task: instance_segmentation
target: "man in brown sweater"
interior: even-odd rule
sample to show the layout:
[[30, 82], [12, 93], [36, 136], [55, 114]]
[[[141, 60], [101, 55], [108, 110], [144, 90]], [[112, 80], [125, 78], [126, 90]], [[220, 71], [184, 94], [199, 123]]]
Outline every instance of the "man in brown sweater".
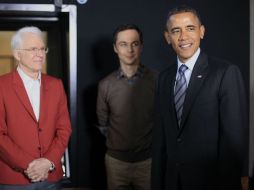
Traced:
[[106, 135], [107, 154], [106, 152], [105, 160], [107, 175], [108, 190], [125, 189], [139, 189], [150, 190], [151, 155], [151, 143], [153, 123], [154, 103], [155, 72], [140, 64], [140, 60], [143, 44], [142, 32], [137, 26], [128, 24], [119, 26], [114, 33], [114, 40], [113, 45], [115, 53], [119, 56], [120, 68], [106, 77], [99, 83], [97, 103], [97, 112], [99, 127], [102, 132]]

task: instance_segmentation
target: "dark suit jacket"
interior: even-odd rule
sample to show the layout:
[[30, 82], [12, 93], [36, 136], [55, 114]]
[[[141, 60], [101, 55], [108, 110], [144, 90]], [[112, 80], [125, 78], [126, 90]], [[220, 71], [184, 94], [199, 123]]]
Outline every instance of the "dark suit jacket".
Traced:
[[61, 179], [63, 175], [61, 164], [61, 158], [68, 143], [71, 132], [71, 127], [66, 98], [62, 82], [58, 79], [42, 74], [41, 81], [40, 117], [38, 123], [37, 121], [21, 78], [16, 70], [13, 72], [0, 77], [0, 184], [13, 184], [17, 185], [22, 184], [28, 184], [29, 182], [23, 172], [28, 166], [30, 162], [37, 158], [44, 157], [55, 163], [56, 170], [50, 173], [48, 179], [50, 181], [57, 181]]
[[193, 70], [186, 94], [181, 125], [179, 129], [177, 122], [174, 101], [174, 88], [177, 66], [176, 62], [159, 74], [156, 96], [156, 123], [154, 135], [152, 172], [152, 186], [153, 190], [177, 190], [177, 184], [181, 184], [181, 190], [224, 190], [228, 189], [232, 190], [241, 189], [240, 179], [241, 175], [247, 175], [247, 170], [248, 128], [245, 90], [241, 74], [237, 67], [219, 59], [211, 58], [202, 52], [198, 58]]

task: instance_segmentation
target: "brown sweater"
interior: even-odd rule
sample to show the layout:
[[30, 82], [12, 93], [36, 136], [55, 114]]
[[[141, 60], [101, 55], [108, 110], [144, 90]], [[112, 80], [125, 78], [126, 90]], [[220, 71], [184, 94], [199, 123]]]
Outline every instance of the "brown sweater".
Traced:
[[119, 74], [119, 71], [115, 71], [101, 81], [99, 84], [97, 102], [97, 112], [99, 127], [107, 127], [107, 133], [106, 135], [107, 139], [106, 144], [108, 149], [107, 153], [111, 156], [122, 161], [131, 162], [141, 161], [151, 157], [151, 150], [152, 132], [154, 116], [154, 93], [156, 73], [145, 67], [143, 70], [141, 75], [135, 81], [131, 83]]

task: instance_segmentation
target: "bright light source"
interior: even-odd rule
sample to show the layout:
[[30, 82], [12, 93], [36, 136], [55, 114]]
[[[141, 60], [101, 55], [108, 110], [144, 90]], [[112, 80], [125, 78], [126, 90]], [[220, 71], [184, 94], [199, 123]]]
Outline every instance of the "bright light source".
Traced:
[[54, 2], [55, 6], [61, 8], [62, 6], [63, 1], [61, 0], [54, 0]]
[[76, 1], [80, 4], [84, 4], [87, 3], [88, 0], [78, 0]]

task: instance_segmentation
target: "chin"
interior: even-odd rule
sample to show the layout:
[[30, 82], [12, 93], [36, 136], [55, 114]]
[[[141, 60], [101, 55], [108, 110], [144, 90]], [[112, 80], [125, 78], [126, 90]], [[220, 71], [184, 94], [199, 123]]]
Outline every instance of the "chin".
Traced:
[[135, 62], [130, 62], [126, 61], [125, 64], [126, 65], [133, 65], [134, 63]]
[[36, 68], [35, 67], [34, 72], [40, 72], [42, 70], [42, 66], [41, 68]]
[[183, 54], [181, 55], [182, 59], [185, 59], [186, 60], [190, 58], [195, 54], [191, 52], [189, 53]]

